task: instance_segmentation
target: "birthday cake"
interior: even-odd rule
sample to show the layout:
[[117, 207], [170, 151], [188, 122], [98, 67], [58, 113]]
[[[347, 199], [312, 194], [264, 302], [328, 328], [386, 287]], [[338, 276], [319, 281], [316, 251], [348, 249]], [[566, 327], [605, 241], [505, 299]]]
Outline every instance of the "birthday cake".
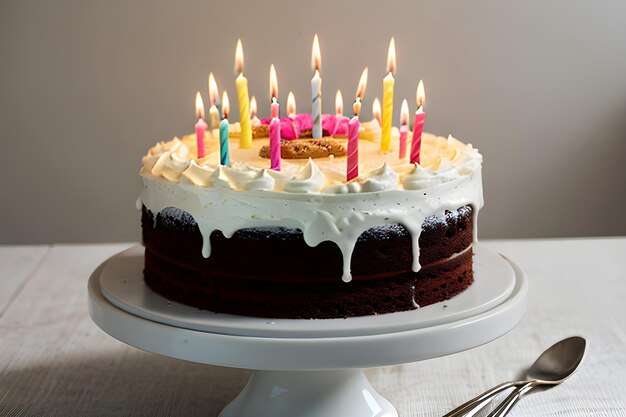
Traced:
[[[150, 288], [168, 299], [218, 313], [277, 318], [340, 318], [411, 310], [451, 298], [473, 283], [472, 246], [477, 237], [477, 212], [482, 206], [481, 154], [470, 145], [453, 138], [422, 133], [423, 117], [419, 107], [413, 133], [408, 128], [408, 115], [403, 107], [400, 129], [385, 124], [384, 104], [382, 117], [361, 124], [357, 116], [365, 92], [366, 76], [360, 80], [352, 119], [342, 116], [340, 109], [334, 115], [297, 114], [293, 104], [283, 119], [278, 117], [277, 89], [272, 89], [272, 119], [256, 119], [256, 109], [246, 109], [248, 97], [240, 91], [241, 71], [237, 80], [240, 122], [228, 123], [228, 96], [222, 98], [223, 121], [206, 126], [201, 102], [196, 133], [155, 144], [142, 159], [143, 190], [139, 198], [145, 254], [144, 279]], [[216, 91], [210, 93], [212, 107], [216, 105]]]

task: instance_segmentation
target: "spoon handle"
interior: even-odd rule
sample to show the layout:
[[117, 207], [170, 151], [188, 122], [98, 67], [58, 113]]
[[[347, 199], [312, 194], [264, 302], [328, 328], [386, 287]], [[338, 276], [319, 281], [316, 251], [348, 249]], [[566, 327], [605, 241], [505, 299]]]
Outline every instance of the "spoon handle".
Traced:
[[491, 412], [487, 417], [502, 417], [506, 415], [521, 398], [525, 394], [532, 389], [537, 385], [535, 381], [531, 381], [526, 384], [522, 386], [517, 388]]
[[444, 415], [443, 417], [458, 417], [463, 415], [473, 408], [479, 405], [485, 406], [489, 401], [485, 400], [490, 400], [495, 397], [495, 395], [506, 389], [513, 387], [518, 387], [526, 382], [508, 382], [496, 386], [488, 390], [474, 398], [462, 404], [453, 410]]

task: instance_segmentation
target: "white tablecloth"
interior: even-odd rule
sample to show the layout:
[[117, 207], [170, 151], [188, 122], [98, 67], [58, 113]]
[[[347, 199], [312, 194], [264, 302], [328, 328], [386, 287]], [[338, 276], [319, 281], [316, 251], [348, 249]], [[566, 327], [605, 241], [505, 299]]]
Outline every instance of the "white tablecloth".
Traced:
[[[249, 371], [194, 364], [149, 354], [127, 346], [103, 333], [88, 317], [86, 281], [94, 268], [106, 258], [131, 245], [127, 244], [0, 247], [0, 416], [216, 416], [224, 405], [236, 395], [246, 382]], [[524, 319], [513, 331], [491, 343], [462, 353], [422, 362], [368, 370], [367, 374], [375, 388], [396, 406], [401, 416], [439, 416], [460, 403], [495, 384], [518, 377], [543, 349], [569, 335], [582, 335], [589, 340], [589, 351], [581, 370], [561, 386], [526, 397], [512, 412], [511, 416], [626, 416], [626, 238], [487, 241], [488, 246], [512, 258], [526, 273], [530, 282], [529, 305]]]

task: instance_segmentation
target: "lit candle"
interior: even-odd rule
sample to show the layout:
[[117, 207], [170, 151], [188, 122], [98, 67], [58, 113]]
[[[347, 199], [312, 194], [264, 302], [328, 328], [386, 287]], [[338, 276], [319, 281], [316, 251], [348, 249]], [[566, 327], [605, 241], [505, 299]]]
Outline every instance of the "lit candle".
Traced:
[[197, 141], [197, 157], [202, 159], [205, 155], [205, 149], [204, 140], [205, 132], [208, 127], [204, 120], [204, 109], [203, 102], [201, 97], [200, 92], [197, 92], [195, 102], [195, 110], [198, 120], [195, 125], [195, 129]]
[[416, 98], [418, 108], [415, 114], [412, 142], [411, 143], [411, 149], [410, 162], [411, 164], [420, 163], [421, 142], [423, 129], [425, 121], [425, 114], [423, 107], [425, 100], [425, 91], [423, 82], [421, 79], [417, 87]]
[[257, 103], [256, 99], [253, 95], [250, 100], [250, 118], [252, 126], [257, 126], [261, 124], [260, 120], [257, 116]]
[[287, 102], [287, 113], [288, 117], [293, 119], [297, 116], [296, 109], [296, 103], [294, 94], [290, 91], [288, 95]]
[[270, 86], [271, 108], [271, 120], [269, 128], [270, 142], [270, 169], [280, 171], [281, 167], [281, 138], [280, 129], [279, 108], [279, 104], [277, 100], [278, 93], [278, 89], [276, 73], [274, 65], [271, 65], [270, 72]]
[[279, 118], [279, 105], [277, 100], [278, 94], [278, 88], [276, 71], [273, 63], [270, 68], [270, 88], [271, 106], [270, 117], [271, 119], [275, 118]]
[[365, 68], [360, 78], [357, 90], [355, 102], [353, 103], [354, 116], [348, 124], [348, 138], [346, 179], [348, 182], [359, 176], [358, 175], [358, 168], [359, 164], [358, 159], [358, 143], [360, 123], [358, 116], [361, 108], [361, 101], [365, 93], [367, 82], [367, 68]]
[[210, 126], [213, 134], [214, 130], [219, 128], [219, 112], [216, 105], [217, 104], [218, 90], [216, 82], [212, 72], [210, 72], [208, 79], [209, 98], [211, 106], [209, 112]]
[[287, 112], [287, 118], [283, 121], [285, 129], [281, 129], [281, 138], [300, 138], [300, 130], [297, 121], [296, 103], [294, 94], [290, 91], [288, 95], [286, 108]]
[[343, 108], [344, 104], [342, 95], [340, 90], [337, 90], [335, 101], [336, 114], [335, 117], [336, 120], [334, 130], [333, 132], [329, 132], [332, 137], [339, 132], [340, 128], [343, 118]]
[[402, 159], [406, 158], [407, 143], [409, 116], [408, 104], [406, 98], [402, 102], [400, 116], [400, 129], [399, 158]]
[[389, 152], [391, 149], [391, 136], [393, 112], [394, 86], [395, 81], [394, 76], [396, 69], [395, 41], [392, 36], [389, 46], [387, 62], [387, 69], [388, 73], [383, 80], [382, 134], [381, 139], [381, 152]]
[[228, 136], [229, 124], [228, 118], [229, 110], [229, 98], [225, 89], [222, 96], [222, 113], [223, 117], [219, 127], [220, 143], [220, 164], [230, 167], [229, 148]]
[[315, 72], [311, 81], [312, 97], [312, 110], [311, 112], [313, 120], [312, 137], [315, 138], [322, 138], [322, 94], [321, 90], [322, 84], [322, 80], [320, 76], [321, 60], [321, 55], [318, 37], [316, 33], [313, 40], [312, 55], [312, 67]]
[[250, 105], [248, 97], [248, 82], [243, 74], [244, 58], [241, 40], [238, 38], [235, 57], [235, 70], [237, 74], [236, 83], [237, 93], [239, 106], [241, 131], [240, 136], [240, 148], [252, 148], [252, 135], [250, 117]]
[[381, 105], [379, 99], [376, 97], [373, 102], [372, 109], [373, 114], [373, 118], [377, 120], [378, 124], [382, 127], [382, 118]]

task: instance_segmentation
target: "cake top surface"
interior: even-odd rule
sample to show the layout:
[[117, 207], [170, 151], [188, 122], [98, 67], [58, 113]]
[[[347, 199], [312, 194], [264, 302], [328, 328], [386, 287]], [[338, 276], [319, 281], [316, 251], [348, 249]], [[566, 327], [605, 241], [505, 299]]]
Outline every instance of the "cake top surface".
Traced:
[[[371, 138], [359, 142], [360, 175], [354, 180], [347, 183], [345, 176], [347, 160], [346, 156], [330, 156], [318, 158], [283, 159], [281, 171], [269, 170], [269, 160], [260, 156], [267, 140], [254, 140], [251, 149], [241, 149], [235, 139], [236, 130], [231, 134], [230, 147], [232, 167], [220, 165], [219, 140], [210, 138], [206, 142], [206, 157], [198, 159], [196, 152], [196, 135], [192, 134], [155, 144], [142, 159], [141, 175], [149, 177], [158, 177], [174, 183], [186, 183], [202, 188], [213, 187], [230, 189], [238, 191], [269, 191], [291, 193], [341, 194], [375, 192], [390, 190], [422, 190], [468, 176], [481, 167], [482, 157], [476, 149], [450, 136], [446, 138], [427, 133], [422, 135], [421, 164], [410, 164], [407, 158], [399, 159], [397, 149], [398, 141], [392, 141], [392, 152], [382, 153], [377, 139], [380, 135], [380, 128], [375, 120], [362, 125], [360, 137]], [[324, 138], [321, 140], [333, 146], [341, 147], [347, 140], [340, 138]], [[302, 139], [282, 142], [295, 146], [299, 144], [308, 145], [314, 141]], [[399, 135], [396, 128], [392, 136]]]

